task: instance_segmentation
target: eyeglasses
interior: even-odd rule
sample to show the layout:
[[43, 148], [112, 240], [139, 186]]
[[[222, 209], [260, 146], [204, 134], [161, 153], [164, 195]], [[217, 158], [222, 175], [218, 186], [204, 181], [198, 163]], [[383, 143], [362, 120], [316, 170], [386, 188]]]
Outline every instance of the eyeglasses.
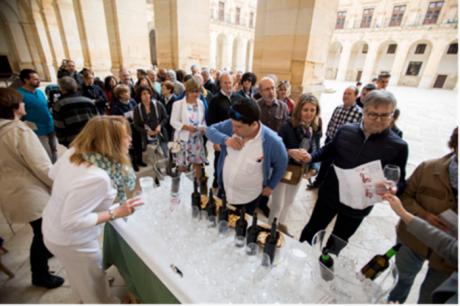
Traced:
[[378, 118], [382, 120], [387, 120], [391, 118], [393, 116], [393, 112], [385, 113], [384, 113], [366, 112], [366, 115], [372, 120], [376, 120]]

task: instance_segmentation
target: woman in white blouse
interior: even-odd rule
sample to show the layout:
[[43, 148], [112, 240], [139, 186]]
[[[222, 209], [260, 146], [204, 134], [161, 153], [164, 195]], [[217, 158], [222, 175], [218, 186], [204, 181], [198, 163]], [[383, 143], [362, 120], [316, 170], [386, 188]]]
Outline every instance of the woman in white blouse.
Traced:
[[203, 102], [199, 99], [201, 91], [201, 84], [199, 80], [194, 77], [185, 82], [185, 98], [174, 102], [171, 115], [170, 124], [175, 129], [174, 140], [180, 144], [180, 151], [175, 154], [175, 162], [181, 171], [186, 171], [191, 163], [195, 172], [195, 176], [198, 180], [201, 175], [201, 170], [202, 164], [206, 162], [206, 156], [203, 136], [206, 127], [205, 118], [205, 108]]
[[[116, 116], [99, 116], [91, 119], [71, 144], [71, 148], [65, 153], [49, 171], [50, 178], [54, 180], [51, 197], [43, 213], [43, 232], [45, 244], [48, 248], [60, 261], [66, 270], [71, 287], [83, 303], [116, 303], [116, 298], [112, 297], [102, 267], [102, 258], [98, 241], [101, 231], [101, 225], [108, 221], [127, 216], [133, 213], [135, 207], [143, 203], [138, 199], [127, 199], [126, 190], [134, 190], [136, 177], [130, 165], [128, 151], [131, 140], [129, 124], [125, 118]], [[117, 195], [122, 205], [111, 208], [114, 200]]]

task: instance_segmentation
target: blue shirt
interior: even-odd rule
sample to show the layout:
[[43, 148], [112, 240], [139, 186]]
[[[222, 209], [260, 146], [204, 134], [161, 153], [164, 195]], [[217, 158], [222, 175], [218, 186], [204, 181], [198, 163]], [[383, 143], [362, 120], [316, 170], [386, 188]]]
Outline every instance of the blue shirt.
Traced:
[[22, 86], [16, 90], [22, 95], [25, 106], [26, 114], [24, 117], [25, 120], [32, 122], [37, 126], [37, 129], [33, 131], [39, 136], [47, 135], [54, 132], [54, 122], [51, 113], [49, 112], [47, 99], [44, 93], [39, 89], [37, 89], [32, 93], [24, 88]]

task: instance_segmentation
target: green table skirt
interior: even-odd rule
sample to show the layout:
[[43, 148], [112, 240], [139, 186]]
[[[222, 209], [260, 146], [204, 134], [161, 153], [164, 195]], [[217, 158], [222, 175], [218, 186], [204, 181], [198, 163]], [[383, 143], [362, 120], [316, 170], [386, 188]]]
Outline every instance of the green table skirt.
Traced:
[[137, 255], [118, 233], [110, 223], [106, 223], [104, 230], [103, 249], [103, 256], [104, 268], [106, 269], [112, 265], [115, 265], [124, 279], [129, 290], [143, 303], [176, 304], [180, 303], [169, 290]]

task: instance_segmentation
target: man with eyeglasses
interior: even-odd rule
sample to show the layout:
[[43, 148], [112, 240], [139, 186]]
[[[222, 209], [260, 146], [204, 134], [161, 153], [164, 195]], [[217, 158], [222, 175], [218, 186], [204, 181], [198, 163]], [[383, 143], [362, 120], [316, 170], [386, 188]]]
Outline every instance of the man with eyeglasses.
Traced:
[[260, 109], [254, 101], [245, 97], [233, 104], [229, 111], [229, 119], [219, 123], [209, 126], [205, 132], [208, 139], [221, 147], [221, 151], [217, 166], [219, 188], [224, 190], [228, 203], [246, 208], [246, 212], [252, 215], [262, 196], [270, 196], [273, 190], [285, 173], [288, 161], [287, 152], [281, 139], [276, 133], [260, 122]]
[[[405, 170], [408, 154], [408, 147], [407, 143], [390, 130], [392, 114], [396, 106], [396, 99], [390, 92], [383, 90], [375, 90], [367, 94], [363, 102], [364, 108], [363, 122], [343, 125], [331, 141], [309, 157], [309, 162], [316, 162], [324, 160], [333, 160], [333, 164], [342, 169], [351, 169], [363, 164], [373, 161], [380, 161], [382, 168], [388, 164], [397, 165], [401, 171], [401, 176], [397, 186], [398, 195], [403, 191], [405, 183]], [[314, 236], [317, 232], [326, 228], [336, 215], [337, 217], [332, 233], [346, 242], [354, 234], [364, 219], [372, 211], [372, 206], [364, 209], [354, 209], [340, 202], [338, 180], [335, 172], [332, 167], [328, 172], [323, 183], [319, 188], [317, 201], [309, 221], [304, 228], [300, 237], [300, 241], [306, 241], [311, 244]]]

